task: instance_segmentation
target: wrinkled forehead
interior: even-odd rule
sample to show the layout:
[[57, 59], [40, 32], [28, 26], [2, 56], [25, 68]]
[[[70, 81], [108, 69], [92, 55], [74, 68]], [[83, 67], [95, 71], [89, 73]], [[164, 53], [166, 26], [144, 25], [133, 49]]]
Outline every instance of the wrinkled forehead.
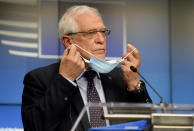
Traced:
[[74, 16], [74, 19], [77, 24], [78, 24], [80, 31], [93, 30], [98, 30], [104, 28], [105, 28], [105, 26], [101, 17], [102, 16], [97, 15], [99, 14], [93, 13], [80, 13], [82, 14], [78, 14]]

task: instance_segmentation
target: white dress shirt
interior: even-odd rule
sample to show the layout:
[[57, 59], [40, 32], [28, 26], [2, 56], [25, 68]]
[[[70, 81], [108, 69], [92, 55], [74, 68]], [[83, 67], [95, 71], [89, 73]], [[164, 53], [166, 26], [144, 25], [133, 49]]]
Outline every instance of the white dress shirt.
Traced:
[[[85, 106], [86, 106], [88, 102], [87, 99], [87, 88], [88, 84], [86, 78], [83, 76], [86, 70], [84, 70], [76, 79], [76, 83], [66, 78], [69, 81], [75, 86], [78, 86], [80, 92]], [[104, 92], [103, 90], [101, 81], [99, 73], [97, 71], [97, 75], [94, 77], [93, 81], [94, 79], [94, 84], [97, 91], [99, 95], [101, 103], [106, 103]], [[108, 107], [103, 107], [104, 113], [106, 114], [108, 113], [107, 108]], [[89, 114], [89, 110], [87, 108], [88, 119], [90, 120]], [[107, 127], [109, 125], [109, 121], [107, 120], [106, 119], [106, 123]]]

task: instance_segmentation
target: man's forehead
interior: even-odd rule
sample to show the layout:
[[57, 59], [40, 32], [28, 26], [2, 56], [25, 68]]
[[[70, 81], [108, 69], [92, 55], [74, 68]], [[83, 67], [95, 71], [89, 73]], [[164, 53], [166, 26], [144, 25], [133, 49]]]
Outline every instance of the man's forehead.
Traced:
[[75, 17], [75, 21], [76, 21], [81, 31], [82, 30], [93, 30], [105, 28], [104, 24], [100, 16], [94, 13], [85, 13], [78, 15]]

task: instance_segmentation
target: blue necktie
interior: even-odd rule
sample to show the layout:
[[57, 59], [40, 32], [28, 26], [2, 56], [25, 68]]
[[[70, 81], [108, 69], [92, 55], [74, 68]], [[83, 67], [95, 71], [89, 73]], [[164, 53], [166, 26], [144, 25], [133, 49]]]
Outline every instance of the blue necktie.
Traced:
[[[94, 79], [94, 77], [98, 74], [94, 71], [90, 70], [85, 72], [85, 76], [88, 82], [87, 94], [88, 104], [89, 102], [92, 103], [99, 103], [101, 102], [97, 91], [95, 87], [93, 79]], [[102, 119], [103, 112], [103, 108], [101, 107], [89, 107], [90, 121], [90, 127], [92, 128], [101, 126], [105, 126], [106, 124], [105, 125], [105, 121], [106, 120]]]

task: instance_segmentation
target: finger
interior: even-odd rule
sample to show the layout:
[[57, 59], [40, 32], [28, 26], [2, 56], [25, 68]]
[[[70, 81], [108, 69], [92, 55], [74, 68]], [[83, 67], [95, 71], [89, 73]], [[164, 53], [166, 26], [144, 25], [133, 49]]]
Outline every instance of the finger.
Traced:
[[81, 66], [83, 66], [83, 62], [84, 63], [81, 57], [80, 57], [78, 61], [78, 64]]
[[66, 55], [68, 55], [70, 50], [70, 47], [69, 47], [65, 50], [66, 52], [65, 51]]
[[134, 45], [128, 43], [127, 46], [127, 52], [128, 52], [132, 51], [135, 47], [136, 46], [132, 46]]
[[125, 58], [126, 54], [127, 55], [127, 52], [122, 55], [122, 59]]
[[77, 50], [76, 57], [77, 60], [76, 60], [79, 66], [83, 67], [82, 68], [86, 67], [84, 66], [84, 62], [80, 55], [80, 54]]
[[81, 60], [80, 53], [77, 51], [75, 55], [75, 59], [76, 61], [80, 61]]
[[71, 49], [67, 48], [66, 48], [63, 53], [62, 57], [67, 56], [69, 54], [69, 50]]
[[[130, 61], [135, 61], [136, 58], [132, 55], [129, 55], [127, 54], [129, 53], [124, 53], [126, 54], [123, 54], [122, 58], [126, 58], [124, 59]], [[126, 55], [128, 55], [127, 58]]]
[[124, 65], [121, 65], [120, 67], [124, 74], [127, 73], [132, 72], [130, 68]]
[[134, 63], [133, 63], [129, 61], [125, 60], [121, 62], [121, 66], [122, 65], [128, 68], [133, 65], [134, 67]]
[[133, 55], [130, 56], [129, 55], [126, 59], [128, 60], [126, 61], [131, 61], [131, 62], [135, 61], [135, 59]]
[[75, 56], [77, 51], [76, 47], [72, 44], [70, 47], [69, 54], [69, 56]]
[[124, 53], [122, 57], [122, 58], [126, 59], [125, 58], [129, 56], [133, 56], [134, 53], [139, 51], [135, 51], [138, 49], [133, 46], [134, 45], [128, 44], [127, 47], [127, 52]]
[[125, 68], [129, 68], [129, 70], [131, 66], [133, 66], [138, 69], [136, 70], [139, 70], [139, 63], [137, 62], [133, 62], [125, 60], [121, 62], [121, 65], [127, 67]]
[[[135, 58], [139, 59], [140, 57], [139, 51], [136, 49], [132, 54]], [[132, 45], [130, 44], [128, 44], [127, 47], [127, 51], [128, 53], [132, 51], [132, 50], [136, 48]], [[130, 55], [129, 54], [129, 56], [130, 56]]]
[[124, 72], [127, 70], [125, 66], [124, 65], [120, 65], [121, 70]]

